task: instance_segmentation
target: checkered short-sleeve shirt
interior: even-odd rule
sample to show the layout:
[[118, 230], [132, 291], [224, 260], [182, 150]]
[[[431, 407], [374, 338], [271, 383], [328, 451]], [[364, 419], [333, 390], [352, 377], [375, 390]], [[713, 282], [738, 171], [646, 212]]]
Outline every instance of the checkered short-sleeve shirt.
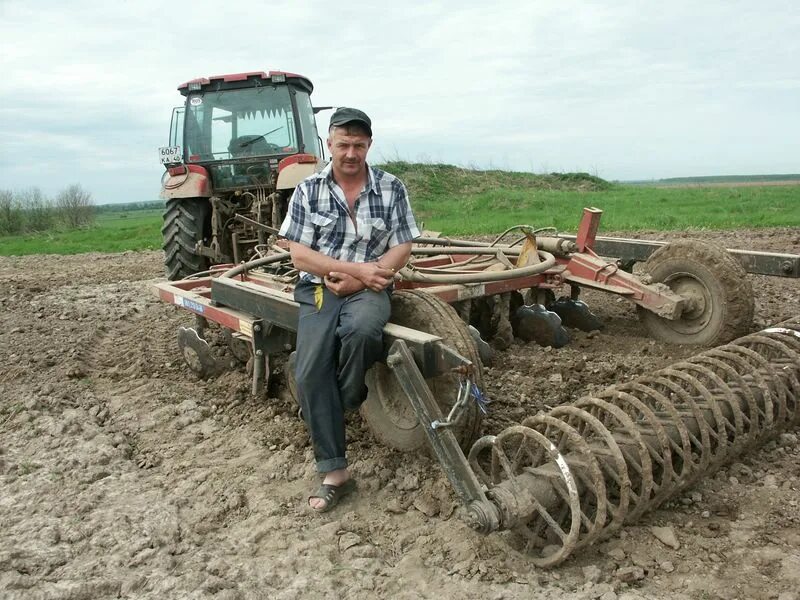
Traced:
[[[307, 178], [298, 185], [290, 201], [286, 218], [282, 224], [279, 235], [289, 240], [302, 244], [333, 258], [350, 262], [372, 262], [377, 260], [390, 248], [410, 241], [420, 235], [410, 207], [407, 191], [402, 182], [394, 176], [381, 170], [367, 166], [368, 181], [355, 203], [356, 228], [351, 220], [344, 192], [333, 179], [331, 163], [324, 170]], [[320, 283], [322, 279], [304, 271], [301, 275], [302, 280]]]

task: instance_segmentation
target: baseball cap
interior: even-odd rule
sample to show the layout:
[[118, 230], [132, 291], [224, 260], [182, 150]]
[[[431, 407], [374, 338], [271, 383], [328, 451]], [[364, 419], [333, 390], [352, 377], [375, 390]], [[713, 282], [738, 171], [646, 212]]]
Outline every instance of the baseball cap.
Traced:
[[370, 137], [372, 136], [371, 121], [369, 117], [362, 111], [354, 108], [344, 107], [339, 107], [333, 114], [330, 119], [330, 126], [341, 126], [347, 123], [353, 122], [357, 122], [365, 126]]

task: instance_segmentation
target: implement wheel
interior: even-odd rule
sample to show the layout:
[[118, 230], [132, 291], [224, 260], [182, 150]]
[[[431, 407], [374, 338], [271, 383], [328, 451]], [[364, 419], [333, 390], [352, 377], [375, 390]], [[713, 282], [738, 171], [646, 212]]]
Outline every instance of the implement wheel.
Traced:
[[192, 198], [190, 199], [172, 199], [167, 201], [163, 217], [162, 235], [166, 273], [169, 280], [176, 280], [183, 279], [195, 273], [208, 269], [208, 260], [204, 257], [195, 253], [195, 246], [196, 242], [203, 240], [209, 219], [210, 205], [206, 198]]
[[[377, 364], [368, 372], [366, 382], [370, 393], [361, 408], [362, 416], [376, 437], [387, 446], [404, 451], [412, 451], [427, 445], [427, 436], [410, 403], [391, 369], [382, 364]], [[417, 291], [396, 291], [392, 297], [392, 313], [391, 322], [441, 337], [444, 343], [475, 364], [474, 383], [482, 389], [482, 365], [474, 342], [466, 326], [452, 307], [435, 296]], [[452, 429], [462, 448], [467, 451], [479, 434], [482, 415], [476, 402], [470, 400], [458, 425]], [[445, 418], [455, 400], [458, 389], [458, 375], [445, 374], [426, 380]]]
[[751, 328], [754, 309], [753, 291], [744, 269], [738, 261], [724, 249], [696, 240], [679, 240], [660, 248], [649, 257], [644, 266], [645, 271], [652, 277], [653, 283], [662, 283], [668, 286], [673, 292], [690, 300], [689, 305], [677, 320], [665, 319], [643, 308], [638, 308], [639, 316], [653, 337], [668, 343], [703, 345], [719, 345], [746, 334]]

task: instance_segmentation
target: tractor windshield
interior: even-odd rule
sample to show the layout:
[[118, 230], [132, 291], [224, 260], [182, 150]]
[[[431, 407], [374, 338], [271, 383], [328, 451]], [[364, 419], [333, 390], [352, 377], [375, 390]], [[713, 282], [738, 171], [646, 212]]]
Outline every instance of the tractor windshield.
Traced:
[[263, 156], [292, 154], [299, 151], [298, 133], [288, 85], [257, 87], [191, 94], [187, 99], [185, 118], [185, 142], [187, 162], [204, 162]]

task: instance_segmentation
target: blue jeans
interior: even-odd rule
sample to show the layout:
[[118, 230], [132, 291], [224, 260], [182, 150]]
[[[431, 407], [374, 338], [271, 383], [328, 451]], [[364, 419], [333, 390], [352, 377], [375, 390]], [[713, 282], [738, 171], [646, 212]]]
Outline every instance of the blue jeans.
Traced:
[[[346, 297], [338, 297], [321, 284], [301, 282], [295, 289], [294, 298], [300, 304], [295, 362], [295, 374], [299, 399], [305, 421], [311, 436], [318, 471], [323, 473], [347, 467], [345, 429], [345, 411], [356, 411], [366, 398], [367, 390], [364, 382], [366, 371], [383, 356], [383, 328], [391, 314], [390, 292], [384, 291], [379, 293], [363, 290]], [[320, 287], [322, 296], [321, 307], [317, 307], [316, 297]]]

